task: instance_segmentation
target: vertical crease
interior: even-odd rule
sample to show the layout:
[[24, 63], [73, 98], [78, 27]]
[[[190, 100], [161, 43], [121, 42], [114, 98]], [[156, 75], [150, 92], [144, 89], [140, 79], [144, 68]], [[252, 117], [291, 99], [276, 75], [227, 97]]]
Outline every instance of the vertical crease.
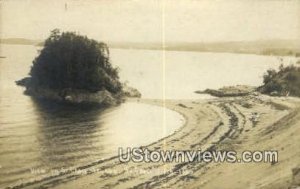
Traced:
[[[166, 75], [165, 70], [166, 72], [165, 47], [166, 47], [165, 40], [165, 0], [161, 0], [162, 4], [162, 80], [163, 104], [163, 136], [166, 136], [166, 79], [165, 77]], [[166, 140], [163, 140], [163, 149], [165, 152], [166, 148]], [[164, 173], [166, 173], [166, 165], [164, 165]]]

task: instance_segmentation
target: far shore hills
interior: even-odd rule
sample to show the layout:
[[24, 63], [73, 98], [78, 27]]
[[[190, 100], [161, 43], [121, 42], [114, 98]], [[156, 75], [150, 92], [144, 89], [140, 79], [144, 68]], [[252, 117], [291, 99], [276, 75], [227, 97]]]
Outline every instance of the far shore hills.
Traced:
[[[264, 55], [287, 56], [300, 56], [300, 40], [293, 40], [277, 39], [272, 40], [248, 41], [239, 42], [237, 41], [219, 42], [166, 42], [165, 44], [159, 43], [153, 43], [131, 42], [107, 42], [110, 48], [129, 49], [141, 49], [156, 50], [160, 50], [164, 49], [170, 51], [184, 51], [207, 52], [219, 52], [230, 53], [253, 54]], [[23, 38], [5, 38], [0, 40], [0, 44], [30, 45], [43, 46], [43, 40], [35, 40]]]

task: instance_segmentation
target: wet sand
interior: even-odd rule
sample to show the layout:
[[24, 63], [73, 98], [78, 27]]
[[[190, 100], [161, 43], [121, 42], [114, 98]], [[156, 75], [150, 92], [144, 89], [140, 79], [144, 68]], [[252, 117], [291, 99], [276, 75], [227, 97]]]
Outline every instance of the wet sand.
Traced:
[[[15, 187], [19, 188], [100, 188], [290, 188], [297, 185], [299, 176], [297, 171], [291, 171], [300, 168], [300, 150], [299, 146], [300, 136], [300, 98], [279, 98], [264, 96], [246, 96], [245, 97], [223, 98], [207, 100], [168, 100], [164, 103], [160, 100], [147, 99], [133, 100], [138, 102], [167, 107], [182, 114], [186, 120], [185, 125], [171, 135], [147, 146], [148, 150], [234, 150], [239, 153], [246, 150], [277, 150], [279, 154], [279, 163], [206, 163], [194, 162], [178, 163], [174, 162], [168, 163], [136, 163], [132, 162], [121, 163], [117, 156], [104, 160], [100, 160], [78, 168], [77, 171], [70, 171], [38, 181], [29, 182]], [[254, 123], [251, 118], [255, 111], [259, 116], [258, 122]]]

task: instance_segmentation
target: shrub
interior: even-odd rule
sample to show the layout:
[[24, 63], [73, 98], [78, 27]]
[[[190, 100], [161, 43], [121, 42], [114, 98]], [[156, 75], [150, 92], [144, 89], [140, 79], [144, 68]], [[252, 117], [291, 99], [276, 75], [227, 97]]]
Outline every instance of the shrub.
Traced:
[[287, 95], [300, 96], [300, 67], [297, 67], [293, 65], [287, 66], [285, 67], [281, 64], [278, 71], [271, 69], [267, 71], [263, 78], [264, 85], [259, 88], [260, 91], [267, 94], [276, 93], [279, 95]]

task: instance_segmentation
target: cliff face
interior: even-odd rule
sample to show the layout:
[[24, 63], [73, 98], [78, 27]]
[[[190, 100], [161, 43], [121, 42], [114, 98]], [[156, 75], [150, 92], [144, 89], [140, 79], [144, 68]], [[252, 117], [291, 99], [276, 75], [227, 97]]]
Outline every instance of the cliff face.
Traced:
[[128, 86], [124, 85], [122, 92], [117, 94], [113, 94], [108, 91], [104, 89], [96, 92], [92, 92], [84, 90], [76, 89], [64, 89], [58, 90], [33, 86], [30, 81], [30, 78], [25, 78], [16, 82], [16, 84], [22, 86], [26, 87], [25, 94], [36, 98], [43, 99], [52, 100], [76, 104], [89, 104], [110, 105], [114, 105], [118, 104], [122, 102], [127, 98], [140, 98], [141, 94], [138, 90]]

